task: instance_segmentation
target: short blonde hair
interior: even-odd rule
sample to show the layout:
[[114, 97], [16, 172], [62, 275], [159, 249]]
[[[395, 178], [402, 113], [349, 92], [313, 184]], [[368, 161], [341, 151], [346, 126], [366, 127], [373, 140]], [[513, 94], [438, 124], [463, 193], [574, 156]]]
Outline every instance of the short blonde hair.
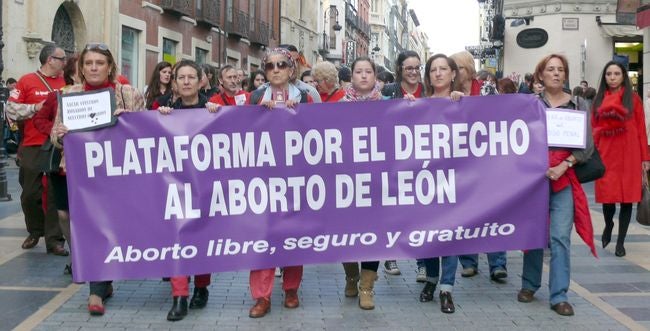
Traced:
[[455, 61], [458, 67], [464, 67], [467, 71], [472, 80], [475, 78], [477, 73], [475, 67], [474, 58], [470, 52], [466, 51], [460, 51], [462, 52], [455, 53], [450, 56], [449, 57]]
[[322, 80], [332, 84], [338, 83], [338, 71], [335, 66], [332, 62], [323, 61], [318, 63], [313, 67], [312, 71], [312, 75], [314, 79], [319, 81]]

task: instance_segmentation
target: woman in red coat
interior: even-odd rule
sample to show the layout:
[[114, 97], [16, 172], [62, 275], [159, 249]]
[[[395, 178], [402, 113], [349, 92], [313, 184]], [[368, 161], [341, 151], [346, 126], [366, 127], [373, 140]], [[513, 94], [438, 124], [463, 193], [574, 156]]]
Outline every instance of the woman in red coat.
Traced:
[[603, 204], [603, 210], [605, 221], [605, 228], [602, 235], [602, 244], [604, 248], [609, 244], [614, 223], [613, 218], [616, 211], [616, 203], [620, 203], [619, 224], [619, 230], [615, 252], [616, 256], [625, 256], [624, 242], [631, 217], [632, 204], [641, 201], [642, 183], [642, 173], [650, 169], [650, 158], [647, 152], [647, 139], [642, 100], [632, 89], [627, 70], [619, 63], [611, 61], [606, 64], [602, 74], [599, 89], [593, 103], [593, 112], [592, 121], [594, 141], [606, 168], [605, 176], [596, 181], [596, 202]]

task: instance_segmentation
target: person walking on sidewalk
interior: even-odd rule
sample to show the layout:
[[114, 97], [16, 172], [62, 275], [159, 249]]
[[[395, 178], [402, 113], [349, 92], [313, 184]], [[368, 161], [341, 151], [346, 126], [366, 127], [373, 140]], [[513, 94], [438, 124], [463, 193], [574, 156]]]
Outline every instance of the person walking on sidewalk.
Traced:
[[[115, 90], [115, 101], [116, 109], [114, 115], [118, 115], [124, 112], [139, 111], [144, 110], [144, 97], [137, 89], [129, 85], [123, 85], [116, 81], [117, 71], [117, 65], [107, 45], [100, 43], [92, 43], [86, 45], [79, 58], [78, 67], [81, 83], [64, 90], [63, 94], [111, 88]], [[90, 293], [88, 301], [88, 310], [91, 316], [102, 316], [105, 312], [104, 301], [113, 295], [112, 281], [90, 282]], [[61, 118], [61, 104], [59, 106], [52, 130], [51, 139], [56, 148], [63, 150], [62, 139], [68, 131]], [[62, 171], [66, 172], [65, 158], [62, 158], [60, 166]], [[83, 223], [83, 220], [76, 220]]]
[[[569, 302], [567, 294], [570, 282], [571, 232], [574, 224], [579, 235], [589, 247], [593, 255], [596, 256], [593, 240], [593, 230], [586, 196], [576, 176], [573, 165], [589, 160], [594, 149], [592, 135], [587, 135], [586, 149], [549, 148], [549, 167], [545, 173], [550, 181], [549, 211], [550, 215], [550, 259], [549, 278], [550, 308], [559, 315], [568, 316], [574, 315], [573, 308]], [[584, 100], [574, 98], [563, 90], [564, 84], [569, 78], [569, 63], [563, 55], [552, 54], [543, 58], [536, 66], [535, 78], [542, 82], [545, 88], [539, 97], [547, 108], [563, 108], [586, 111]], [[533, 301], [535, 293], [541, 286], [544, 249], [531, 249], [524, 253], [522, 277], [522, 287], [517, 296], [519, 302], [528, 303]], [[592, 129], [588, 120], [587, 133]]]
[[602, 236], [602, 247], [605, 248], [610, 243], [614, 223], [613, 218], [616, 211], [616, 203], [620, 203], [619, 222], [619, 228], [615, 252], [615, 256], [622, 257], [626, 255], [624, 243], [631, 218], [633, 204], [641, 201], [642, 183], [642, 178], [650, 168], [650, 157], [647, 150], [647, 139], [643, 103], [637, 94], [633, 91], [627, 71], [623, 65], [610, 60], [605, 66], [602, 73], [599, 89], [593, 102], [592, 122], [594, 143], [600, 154], [606, 169], [605, 175], [596, 181], [595, 188], [595, 198], [597, 203], [602, 203], [605, 225]]
[[[269, 83], [251, 93], [248, 104], [262, 105], [270, 109], [280, 105], [292, 108], [299, 103], [313, 103], [313, 98], [290, 81], [295, 77], [296, 64], [290, 52], [283, 48], [276, 48], [269, 51], [263, 60], [263, 66]], [[275, 268], [252, 270], [249, 277], [250, 290], [255, 303], [249, 310], [249, 318], [259, 318], [264, 316], [272, 309], [270, 300], [273, 288]], [[291, 309], [299, 307], [298, 289], [302, 280], [303, 270], [303, 265], [293, 266], [284, 266], [283, 279], [283, 289], [285, 293], [284, 307]]]
[[[216, 112], [219, 107], [215, 104], [210, 104], [204, 94], [200, 93], [200, 83], [203, 77], [203, 71], [201, 67], [193, 61], [189, 60], [182, 60], [175, 65], [174, 79], [178, 88], [179, 94], [179, 98], [173, 103], [171, 107], [161, 106], [158, 109], [159, 112], [166, 115], [171, 113], [173, 109], [185, 109], [206, 108], [211, 112]], [[194, 280], [195, 286], [193, 294], [188, 306], [189, 288], [189, 277], [185, 275], [178, 275], [170, 278], [170, 282], [172, 289], [172, 307], [167, 315], [167, 320], [172, 321], [178, 321], [183, 319], [187, 314], [189, 309], [203, 309], [207, 304], [209, 296], [209, 292], [207, 288], [211, 282], [211, 274], [194, 275]]]
[[39, 57], [41, 67], [35, 72], [26, 74], [19, 79], [15, 89], [11, 91], [6, 110], [7, 116], [11, 120], [20, 122], [22, 140], [17, 157], [20, 161], [19, 182], [22, 188], [21, 199], [21, 205], [25, 218], [26, 228], [29, 234], [22, 244], [22, 249], [31, 249], [38, 244], [40, 237], [45, 237], [47, 253], [62, 256], [68, 256], [68, 252], [64, 247], [64, 240], [59, 223], [53, 189], [48, 176], [44, 176], [37, 162], [40, 147], [49, 137], [38, 131], [33, 125], [33, 117], [42, 107], [49, 93], [60, 89], [66, 84], [61, 74], [66, 62], [66, 55], [63, 49], [53, 44], [48, 44], [42, 48]]
[[[67, 241], [70, 252], [72, 248], [72, 244], [68, 198], [68, 190], [66, 177], [66, 173], [62, 169], [58, 172], [53, 172], [49, 174], [50, 179], [54, 192], [55, 202], [58, 214], [60, 227], [64, 237]], [[34, 127], [41, 133], [51, 137], [52, 130], [58, 107], [58, 93], [53, 92], [49, 94], [40, 111], [35, 114], [33, 118]], [[79, 54], [72, 54], [67, 60], [63, 70], [63, 77], [67, 85], [60, 90], [62, 91], [74, 85], [80, 83], [79, 76], [77, 72]], [[64, 273], [72, 275], [72, 265], [71, 262], [64, 268]]]

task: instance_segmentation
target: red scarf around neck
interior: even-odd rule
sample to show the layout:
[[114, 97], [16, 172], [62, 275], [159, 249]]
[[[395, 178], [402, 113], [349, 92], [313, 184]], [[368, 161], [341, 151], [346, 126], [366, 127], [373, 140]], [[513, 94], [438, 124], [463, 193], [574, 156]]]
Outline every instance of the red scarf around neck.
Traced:
[[90, 85], [86, 82], [84, 82], [84, 91], [89, 91], [101, 89], [106, 88], [112, 87], [111, 88], [115, 89], [115, 83], [108, 81], [107, 81], [103, 83], [102, 84], [93, 86], [94, 85]]

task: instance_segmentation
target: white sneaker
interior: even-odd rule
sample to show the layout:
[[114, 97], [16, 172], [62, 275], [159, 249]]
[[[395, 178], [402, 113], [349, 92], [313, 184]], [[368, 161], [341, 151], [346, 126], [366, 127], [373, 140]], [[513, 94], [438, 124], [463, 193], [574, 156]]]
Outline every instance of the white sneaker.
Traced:
[[395, 260], [388, 260], [384, 262], [385, 273], [392, 275], [400, 275], [401, 273]]
[[419, 266], [417, 272], [416, 281], [422, 283], [422, 282], [426, 282], [427, 278], [426, 270], [424, 266]]

